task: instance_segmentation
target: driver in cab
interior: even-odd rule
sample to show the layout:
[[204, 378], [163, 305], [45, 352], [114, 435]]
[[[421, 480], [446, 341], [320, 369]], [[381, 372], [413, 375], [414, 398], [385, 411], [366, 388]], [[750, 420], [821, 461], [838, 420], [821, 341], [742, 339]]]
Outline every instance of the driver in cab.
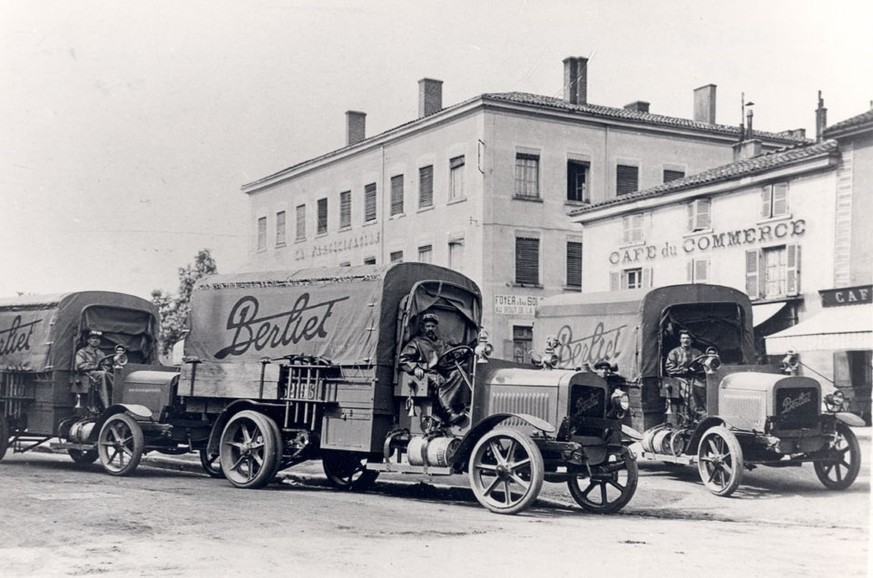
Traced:
[[669, 352], [665, 364], [665, 369], [667, 374], [678, 379], [680, 383], [681, 393], [691, 418], [697, 420], [702, 419], [706, 414], [706, 394], [705, 379], [701, 379], [702, 372], [700, 367], [695, 367], [696, 363], [703, 354], [693, 346], [693, 338], [688, 330], [680, 330], [680, 345]]
[[96, 393], [102, 408], [90, 408], [99, 411], [110, 407], [111, 385], [111, 373], [105, 369], [106, 357], [99, 348], [102, 337], [102, 331], [92, 330], [88, 333], [87, 344], [76, 352], [75, 365], [77, 370], [87, 375], [90, 382], [91, 391]]
[[463, 409], [457, 409], [459, 393], [464, 382], [457, 367], [446, 367], [438, 363], [440, 357], [446, 350], [450, 349], [438, 335], [439, 317], [433, 313], [427, 313], [422, 316], [420, 332], [405, 345], [399, 357], [400, 368], [420, 381], [426, 377], [429, 385], [433, 385], [440, 403], [450, 424], [459, 424], [466, 419]]

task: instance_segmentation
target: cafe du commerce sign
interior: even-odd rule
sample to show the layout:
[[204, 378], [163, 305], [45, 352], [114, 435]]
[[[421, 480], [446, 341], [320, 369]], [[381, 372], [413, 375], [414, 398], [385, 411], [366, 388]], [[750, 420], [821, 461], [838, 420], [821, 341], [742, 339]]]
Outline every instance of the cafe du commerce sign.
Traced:
[[861, 304], [868, 304], [873, 302], [873, 285], [860, 286], [826, 290], [821, 290], [820, 293], [823, 307], [832, 307]]

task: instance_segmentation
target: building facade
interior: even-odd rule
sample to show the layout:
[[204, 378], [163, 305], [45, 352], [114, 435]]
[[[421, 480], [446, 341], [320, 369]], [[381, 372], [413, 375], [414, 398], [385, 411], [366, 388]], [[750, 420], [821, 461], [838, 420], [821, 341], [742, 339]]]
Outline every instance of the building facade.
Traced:
[[[529, 354], [534, 308], [541, 298], [567, 291], [588, 291], [589, 266], [583, 254], [592, 254], [579, 226], [567, 216], [571, 210], [629, 196], [636, 191], [730, 162], [740, 128], [715, 125], [715, 87], [710, 84], [695, 91], [695, 120], [681, 119], [650, 113], [648, 104], [640, 101], [619, 109], [587, 103], [587, 62], [583, 57], [564, 60], [564, 99], [520, 93], [485, 94], [443, 109], [440, 80], [423, 79], [419, 84], [419, 119], [365, 139], [364, 113], [347, 112], [347, 146], [243, 186], [250, 200], [253, 240], [250, 269], [289, 269], [411, 260], [429, 262], [459, 270], [475, 280], [484, 292], [484, 320], [501, 357], [525, 360]], [[805, 141], [800, 134], [756, 132], [765, 151]]]
[[754, 139], [737, 144], [735, 162], [651, 188], [574, 211], [573, 219], [582, 226], [584, 238], [583, 271], [587, 291], [612, 291], [689, 282], [726, 285], [745, 291], [753, 301], [759, 355], [783, 356], [787, 351], [799, 351], [805, 372], [822, 380], [823, 385], [867, 388], [868, 413], [871, 357], [873, 346], [873, 270], [873, 226], [870, 221], [873, 180], [873, 111], [822, 130], [818, 141], [764, 153]]

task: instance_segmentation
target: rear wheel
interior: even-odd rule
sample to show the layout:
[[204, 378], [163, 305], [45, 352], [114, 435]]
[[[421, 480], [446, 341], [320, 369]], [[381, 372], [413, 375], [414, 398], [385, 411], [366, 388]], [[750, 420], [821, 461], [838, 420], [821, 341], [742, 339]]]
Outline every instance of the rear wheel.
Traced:
[[359, 454], [347, 452], [326, 452], [322, 458], [323, 468], [329, 483], [337, 489], [352, 491], [365, 491], [370, 488], [378, 477], [379, 471], [366, 469], [367, 459]]
[[78, 464], [91, 464], [96, 461], [99, 456], [98, 449], [87, 450], [71, 449], [68, 449], [68, 453], [74, 462]]
[[220, 465], [225, 477], [236, 487], [251, 489], [261, 488], [270, 482], [275, 474], [279, 457], [278, 444], [273, 432], [272, 418], [252, 410], [244, 410], [233, 416], [225, 427], [221, 437], [220, 452]]
[[617, 512], [627, 504], [633, 496], [636, 490], [638, 481], [638, 467], [634, 457], [628, 448], [622, 448], [619, 454], [610, 455], [607, 463], [592, 468], [592, 476], [575, 477], [567, 481], [570, 493], [579, 505], [585, 510], [592, 513], [607, 514]]
[[142, 429], [136, 421], [127, 414], [122, 413], [110, 416], [101, 428], [98, 438], [98, 451], [101, 462], [105, 471], [112, 475], [119, 476], [125, 476], [130, 474], [137, 468], [144, 452], [144, 441]]
[[523, 511], [534, 503], [540, 491], [544, 478], [544, 465], [542, 455], [539, 449], [529, 436], [513, 428], [497, 428], [485, 434], [474, 447], [470, 460], [469, 477], [473, 491], [478, 501], [485, 507], [495, 513], [513, 514]]
[[726, 497], [732, 494], [741, 483], [743, 471], [743, 458], [741, 446], [735, 435], [725, 427], [717, 426], [706, 431], [701, 438], [698, 450], [698, 468], [701, 479], [709, 491], [716, 495]]
[[852, 485], [859, 473], [861, 464], [861, 449], [855, 433], [846, 425], [842, 423], [837, 423], [831, 445], [831, 451], [835, 456], [834, 460], [822, 462], [814, 462], [814, 467], [816, 474], [821, 482], [826, 488], [834, 490], [844, 490]]

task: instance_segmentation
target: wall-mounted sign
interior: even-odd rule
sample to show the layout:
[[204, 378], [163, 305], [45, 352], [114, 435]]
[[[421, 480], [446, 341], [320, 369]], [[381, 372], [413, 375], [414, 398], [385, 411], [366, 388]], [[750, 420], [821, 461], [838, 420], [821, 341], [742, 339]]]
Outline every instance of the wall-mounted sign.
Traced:
[[379, 230], [372, 233], [368, 232], [333, 240], [309, 243], [298, 246], [295, 250], [295, 260], [299, 261], [308, 258], [306, 257], [314, 258], [330, 254], [343, 253], [360, 248], [378, 244], [381, 237]]
[[495, 313], [503, 315], [526, 316], [533, 317], [537, 306], [544, 297], [525, 295], [495, 295]]
[[859, 286], [836, 289], [822, 290], [820, 292], [823, 307], [830, 307], [861, 304], [864, 304], [873, 302], [873, 285], [866, 285], [864, 286]]

